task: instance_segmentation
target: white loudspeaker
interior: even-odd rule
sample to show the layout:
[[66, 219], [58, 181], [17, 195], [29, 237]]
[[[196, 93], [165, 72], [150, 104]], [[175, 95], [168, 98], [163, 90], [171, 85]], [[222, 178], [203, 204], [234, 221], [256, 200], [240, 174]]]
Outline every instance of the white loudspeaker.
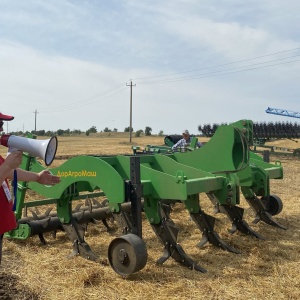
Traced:
[[11, 135], [6, 134], [1, 136], [0, 140], [0, 144], [6, 147], [13, 148], [26, 152], [31, 156], [42, 158], [45, 163], [48, 167], [51, 164], [55, 157], [57, 149], [57, 144], [58, 144], [56, 135], [47, 140], [39, 140], [28, 138]]

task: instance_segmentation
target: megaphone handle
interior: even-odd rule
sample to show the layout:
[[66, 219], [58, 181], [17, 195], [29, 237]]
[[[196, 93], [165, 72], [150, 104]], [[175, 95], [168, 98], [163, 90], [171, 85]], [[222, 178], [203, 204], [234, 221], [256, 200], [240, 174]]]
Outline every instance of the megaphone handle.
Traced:
[[17, 172], [18, 171], [14, 170], [14, 176], [12, 186], [13, 184], [13, 199], [14, 197], [13, 201], [14, 201], [13, 207], [13, 211], [16, 211], [17, 197]]

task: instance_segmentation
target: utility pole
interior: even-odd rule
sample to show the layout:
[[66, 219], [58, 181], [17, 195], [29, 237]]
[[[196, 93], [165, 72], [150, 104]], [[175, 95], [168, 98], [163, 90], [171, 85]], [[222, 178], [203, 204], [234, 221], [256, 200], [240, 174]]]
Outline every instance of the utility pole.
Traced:
[[133, 86], [132, 81], [133, 80], [130, 80], [130, 84], [128, 85], [127, 83], [126, 86], [130, 86], [130, 119], [129, 134], [129, 143], [131, 143], [132, 139], [132, 87], [137, 85], [135, 83]]
[[36, 127], [37, 113], [38, 113], [36, 109], [33, 113], [35, 114], [35, 127], [34, 131], [36, 132]]

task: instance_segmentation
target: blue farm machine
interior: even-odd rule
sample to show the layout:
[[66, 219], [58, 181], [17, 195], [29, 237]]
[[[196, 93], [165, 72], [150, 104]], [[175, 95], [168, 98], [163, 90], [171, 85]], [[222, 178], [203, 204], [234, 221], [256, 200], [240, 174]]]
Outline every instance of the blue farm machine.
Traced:
[[[107, 225], [107, 219], [113, 219], [121, 227], [123, 234], [113, 239], [108, 248], [108, 261], [115, 272], [122, 276], [127, 276], [142, 269], [147, 263], [147, 246], [143, 239], [142, 219], [143, 213], [163, 247], [163, 252], [157, 263], [162, 264], [169, 258], [190, 269], [202, 272], [207, 270], [191, 258], [177, 241], [179, 230], [172, 218], [172, 206], [179, 202], [183, 203], [190, 216], [201, 232], [202, 238], [199, 242], [199, 246], [209, 243], [228, 251], [238, 253], [238, 249], [223, 240], [214, 228], [215, 218], [201, 210], [201, 195], [207, 195], [214, 207], [228, 217], [232, 225], [231, 232], [238, 231], [260, 239], [261, 235], [254, 231], [243, 218], [243, 209], [239, 205], [242, 194], [256, 213], [256, 222], [262, 221], [270, 225], [285, 229], [283, 225], [277, 222], [274, 217], [282, 211], [282, 202], [279, 197], [270, 193], [270, 179], [283, 179], [283, 169], [280, 163], [272, 164], [266, 162], [259, 156], [249, 150], [253, 140], [253, 122], [249, 120], [242, 120], [232, 124], [219, 126], [209, 141], [203, 147], [182, 153], [169, 152], [170, 144], [160, 149], [153, 147], [152, 151], [141, 151], [135, 148], [133, 155], [99, 156], [76, 156], [69, 159], [58, 167], [48, 168], [52, 173], [61, 177], [61, 182], [54, 186], [45, 186], [32, 182], [18, 182], [17, 203], [15, 214], [19, 226], [5, 235], [8, 238], [24, 240], [36, 235], [45, 242], [43, 234], [49, 232], [64, 231], [73, 245], [73, 254], [92, 260], [99, 259], [85, 240], [86, 225], [100, 221]], [[34, 157], [25, 152], [21, 168], [39, 173], [45, 167]], [[25, 200], [25, 196], [30, 190], [41, 196], [39, 200]]]

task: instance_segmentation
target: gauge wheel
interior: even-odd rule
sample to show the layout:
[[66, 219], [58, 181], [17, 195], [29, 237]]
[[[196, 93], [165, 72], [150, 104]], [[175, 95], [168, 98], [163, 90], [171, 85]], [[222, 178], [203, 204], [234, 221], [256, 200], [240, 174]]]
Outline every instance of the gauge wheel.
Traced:
[[110, 244], [108, 250], [108, 259], [111, 266], [116, 273], [122, 276], [126, 276], [134, 273], [144, 268], [147, 262], [147, 251], [145, 242], [138, 236], [130, 233], [114, 239]]
[[266, 199], [265, 197], [264, 199], [266, 202], [266, 207], [267, 207], [266, 211], [273, 216], [278, 214], [282, 211], [283, 207], [283, 204], [281, 199], [276, 195], [268, 195], [270, 196]]

